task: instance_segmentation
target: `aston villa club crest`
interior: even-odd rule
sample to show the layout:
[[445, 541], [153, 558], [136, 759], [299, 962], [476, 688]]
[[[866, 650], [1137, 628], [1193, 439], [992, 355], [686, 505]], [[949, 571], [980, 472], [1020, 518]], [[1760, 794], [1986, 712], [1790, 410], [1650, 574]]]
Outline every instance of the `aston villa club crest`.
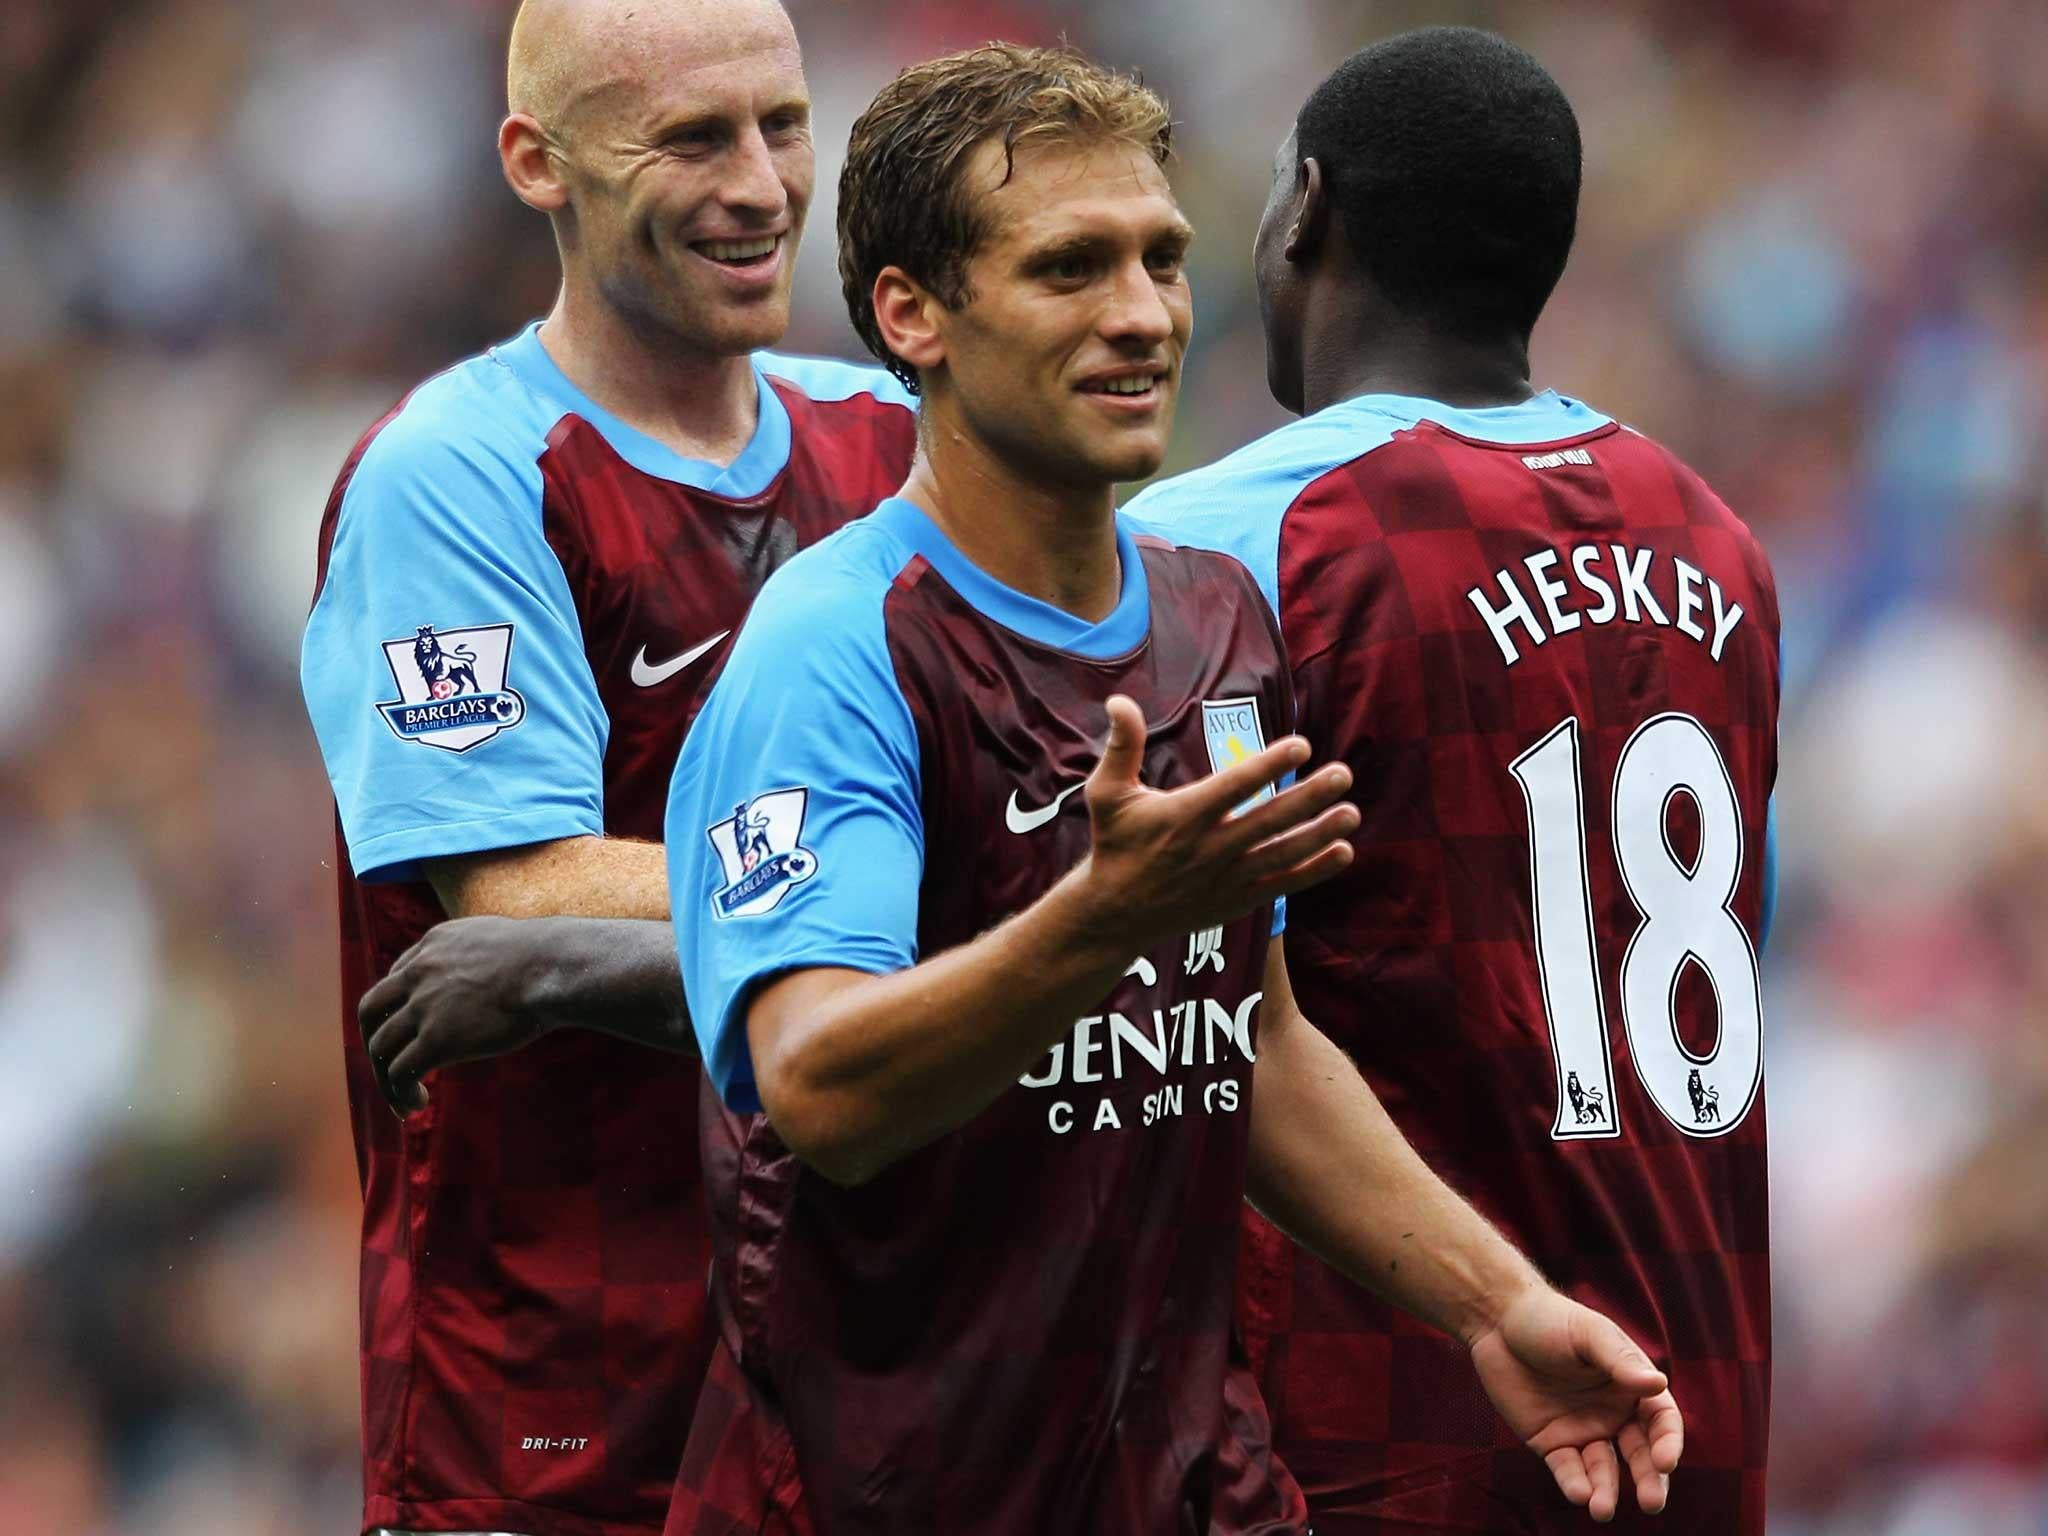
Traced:
[[[1212, 770], [1219, 772], [1263, 751], [1266, 745], [1256, 697], [1248, 697], [1202, 702], [1204, 737]], [[1268, 783], [1232, 812], [1239, 814], [1273, 795], [1273, 787]]]
[[711, 898], [715, 915], [721, 918], [752, 916], [771, 911], [793, 887], [813, 878], [819, 866], [815, 854], [800, 845], [808, 795], [807, 788], [796, 787], [766, 793], [736, 806], [733, 816], [706, 829], [726, 876], [726, 883]]
[[507, 684], [514, 625], [505, 623], [439, 631], [432, 625], [419, 625], [414, 636], [381, 643], [400, 698], [380, 703], [377, 708], [400, 739], [453, 752], [465, 752], [520, 723], [524, 715], [524, 699]]

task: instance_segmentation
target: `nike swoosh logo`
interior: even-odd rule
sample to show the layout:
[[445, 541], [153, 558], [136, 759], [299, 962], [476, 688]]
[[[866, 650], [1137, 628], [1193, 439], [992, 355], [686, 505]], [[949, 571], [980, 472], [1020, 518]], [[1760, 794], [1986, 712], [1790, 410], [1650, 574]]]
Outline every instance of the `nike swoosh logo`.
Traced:
[[1056, 817], [1064, 801], [1085, 784], [1085, 780], [1073, 784], [1059, 794], [1047, 806], [1027, 811], [1021, 805], [1014, 789], [1006, 805], [1006, 826], [1010, 832], [1021, 835], [1027, 834], [1048, 823]]
[[648, 664], [645, 645], [636, 655], [631, 664], [631, 679], [637, 685], [644, 688], [657, 686], [685, 668], [712, 649], [730, 634], [728, 629], [660, 664]]

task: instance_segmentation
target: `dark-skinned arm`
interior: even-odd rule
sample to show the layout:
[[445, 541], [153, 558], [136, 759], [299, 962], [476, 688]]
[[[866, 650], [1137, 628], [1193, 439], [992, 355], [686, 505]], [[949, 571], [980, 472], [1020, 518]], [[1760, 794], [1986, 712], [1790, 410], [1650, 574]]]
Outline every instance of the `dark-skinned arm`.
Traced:
[[423, 1075], [445, 1066], [506, 1054], [559, 1027], [588, 1027], [659, 1049], [694, 1052], [669, 925], [664, 849], [661, 844], [621, 838], [582, 836], [429, 860], [422, 871], [452, 920], [430, 929], [358, 1003], [358, 1020], [380, 1091], [393, 1110], [405, 1115], [426, 1105]]
[[584, 1027], [652, 1048], [694, 1055], [698, 1049], [685, 1006], [672, 928], [666, 921], [569, 917], [514, 918], [483, 916], [449, 920], [429, 930], [361, 1000], [358, 1012], [364, 1040], [388, 1102], [401, 1113], [413, 1112], [428, 1102], [422, 1076], [441, 1067], [503, 1054], [561, 1028]]

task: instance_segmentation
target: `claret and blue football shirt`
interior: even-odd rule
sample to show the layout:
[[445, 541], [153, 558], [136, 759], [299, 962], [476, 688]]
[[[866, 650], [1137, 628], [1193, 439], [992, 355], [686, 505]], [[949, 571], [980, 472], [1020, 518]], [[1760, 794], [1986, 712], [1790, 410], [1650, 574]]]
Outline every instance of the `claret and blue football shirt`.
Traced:
[[[1316, 758], [1348, 762], [1362, 818], [1351, 868], [1292, 902], [1289, 971], [1305, 1015], [1351, 1055], [1425, 1160], [1501, 1225], [1560, 1287], [1614, 1316], [1669, 1372], [1687, 1421], [1687, 1450], [1664, 1515], [1648, 1520], [1627, 1499], [1614, 1529], [1745, 1536], [1762, 1532], [1769, 1375], [1768, 1229], [1758, 956], [1770, 902], [1768, 807], [1777, 765], [1778, 603], [1760, 545], [1692, 471], [1651, 440], [1570, 399], [1546, 392], [1514, 406], [1461, 411], [1427, 399], [1368, 394], [1310, 414], [1210, 466], [1147, 489], [1127, 511], [1182, 543], [1231, 551], [1249, 565], [1280, 616], [1300, 713]], [[1240, 1314], [1273, 1418], [1278, 1454], [1305, 1487], [1319, 1536], [1358, 1532], [1579, 1531], [1585, 1524], [1487, 1402], [1461, 1345], [1397, 1313], [1248, 1215]]]
[[1103, 748], [1108, 695], [1129, 694], [1147, 717], [1144, 781], [1160, 788], [1191, 783], [1291, 730], [1292, 704], [1271, 611], [1238, 561], [1119, 529], [1120, 600], [1093, 624], [1004, 587], [971, 564], [917, 505], [894, 499], [786, 566], [764, 589], [683, 749], [672, 787], [666, 834], [680, 959], [716, 1102], [700, 1119], [714, 1232], [713, 1305], [720, 1343], [682, 1462], [669, 1536], [730, 1531], [967, 1532], [996, 1536], [1092, 1531], [1300, 1532], [1300, 1494], [1268, 1454], [1264, 1411], [1232, 1341], [1232, 1290], [1265, 959], [1274, 918], [1269, 908], [1135, 955], [1122, 980], [987, 1110], [853, 1189], [832, 1185], [789, 1154], [760, 1108], [745, 1028], [749, 999], [769, 979], [811, 966], [890, 972], [965, 943], [1039, 898], [1086, 854], [1091, 836], [1081, 788]]
[[909, 396], [882, 370], [760, 353], [754, 360], [759, 419], [750, 444], [726, 467], [688, 460], [610, 415], [561, 373], [534, 328], [422, 384], [362, 439], [342, 469], [321, 527], [319, 592], [306, 633], [301, 679], [340, 812], [344, 1039], [364, 1210], [361, 1333], [367, 1526], [645, 1535], [659, 1529], [710, 1343], [705, 1307], [708, 1238], [692, 1139], [699, 1067], [589, 1031], [561, 1031], [514, 1055], [439, 1072], [428, 1108], [400, 1123], [378, 1097], [353, 1015], [360, 996], [443, 912], [420, 870], [426, 860], [589, 834], [657, 839], [674, 755], [719, 657], [768, 574], [902, 484], [916, 430]]

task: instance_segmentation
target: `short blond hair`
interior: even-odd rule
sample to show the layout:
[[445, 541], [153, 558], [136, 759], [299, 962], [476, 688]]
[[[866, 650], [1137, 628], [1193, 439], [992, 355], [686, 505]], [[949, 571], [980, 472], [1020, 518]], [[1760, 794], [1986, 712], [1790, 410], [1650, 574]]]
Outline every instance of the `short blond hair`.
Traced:
[[995, 42], [909, 67], [884, 87], [853, 127], [838, 190], [839, 272], [852, 323], [868, 349], [913, 390], [918, 387], [914, 369], [890, 351], [878, 328], [872, 301], [875, 280], [886, 266], [897, 265], [951, 308], [971, 300], [966, 266], [989, 229], [986, 209], [965, 183], [965, 170], [976, 149], [992, 140], [1005, 146], [1007, 179], [1018, 146], [1039, 142], [1127, 142], [1163, 165], [1170, 155], [1171, 119], [1166, 102], [1137, 76], [1100, 66], [1070, 47], [1045, 48]]

